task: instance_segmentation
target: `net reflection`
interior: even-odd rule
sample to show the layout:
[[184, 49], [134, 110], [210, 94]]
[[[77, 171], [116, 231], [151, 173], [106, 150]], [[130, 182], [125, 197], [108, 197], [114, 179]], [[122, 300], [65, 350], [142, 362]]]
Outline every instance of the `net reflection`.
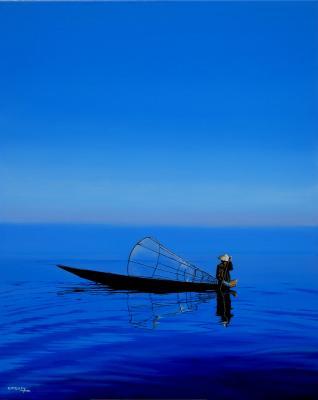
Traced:
[[216, 299], [216, 315], [220, 317], [220, 323], [225, 326], [228, 326], [233, 315], [232, 312], [230, 293], [205, 292], [201, 293], [186, 292], [182, 293], [174, 293], [162, 295], [158, 294], [132, 293], [127, 293], [127, 304], [129, 316], [129, 322], [135, 327], [147, 329], [156, 329], [164, 319], [181, 314], [197, 311], [201, 304], [210, 302], [212, 299]]

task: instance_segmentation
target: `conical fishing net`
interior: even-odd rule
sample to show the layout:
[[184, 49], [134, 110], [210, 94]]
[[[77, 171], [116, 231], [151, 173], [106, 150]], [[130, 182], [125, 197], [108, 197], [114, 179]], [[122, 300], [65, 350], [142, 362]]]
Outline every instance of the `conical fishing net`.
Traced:
[[215, 284], [216, 280], [213, 276], [197, 267], [184, 259], [178, 256], [155, 239], [150, 237], [147, 237], [136, 243], [131, 252], [128, 260], [127, 271], [128, 275], [149, 278], [198, 283], [211, 283]]

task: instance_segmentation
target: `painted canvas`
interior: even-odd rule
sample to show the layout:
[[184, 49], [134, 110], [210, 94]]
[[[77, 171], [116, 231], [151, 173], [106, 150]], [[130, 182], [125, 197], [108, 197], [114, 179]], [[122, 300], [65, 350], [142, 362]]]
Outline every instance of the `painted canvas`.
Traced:
[[205, 399], [218, 400], [317, 399], [318, 377], [317, 197], [318, 15], [317, 2], [114, 1], [96, 2], [58, 1], [0, 2], [0, 322], [0, 400]]

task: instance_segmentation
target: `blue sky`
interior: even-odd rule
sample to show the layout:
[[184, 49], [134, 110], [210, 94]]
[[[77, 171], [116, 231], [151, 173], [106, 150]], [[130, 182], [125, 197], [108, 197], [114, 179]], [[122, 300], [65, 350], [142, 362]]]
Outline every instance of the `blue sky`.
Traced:
[[75, 222], [125, 224], [199, 225], [272, 226], [316, 225], [318, 197], [317, 171], [318, 163], [317, 138], [317, 20], [318, 8], [316, 3], [280, 2], [204, 3], [0, 4], [0, 175], [1, 181], [0, 218], [1, 222]]

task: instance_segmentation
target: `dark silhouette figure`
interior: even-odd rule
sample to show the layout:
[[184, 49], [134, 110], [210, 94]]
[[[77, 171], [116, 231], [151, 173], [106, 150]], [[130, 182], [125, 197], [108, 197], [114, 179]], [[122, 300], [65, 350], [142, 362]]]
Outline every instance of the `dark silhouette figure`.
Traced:
[[216, 273], [216, 277], [218, 281], [218, 284], [219, 288], [228, 287], [232, 288], [236, 286], [237, 282], [237, 280], [231, 280], [230, 271], [234, 270], [233, 269], [232, 257], [226, 254], [225, 254], [218, 257], [221, 262], [217, 265]]

